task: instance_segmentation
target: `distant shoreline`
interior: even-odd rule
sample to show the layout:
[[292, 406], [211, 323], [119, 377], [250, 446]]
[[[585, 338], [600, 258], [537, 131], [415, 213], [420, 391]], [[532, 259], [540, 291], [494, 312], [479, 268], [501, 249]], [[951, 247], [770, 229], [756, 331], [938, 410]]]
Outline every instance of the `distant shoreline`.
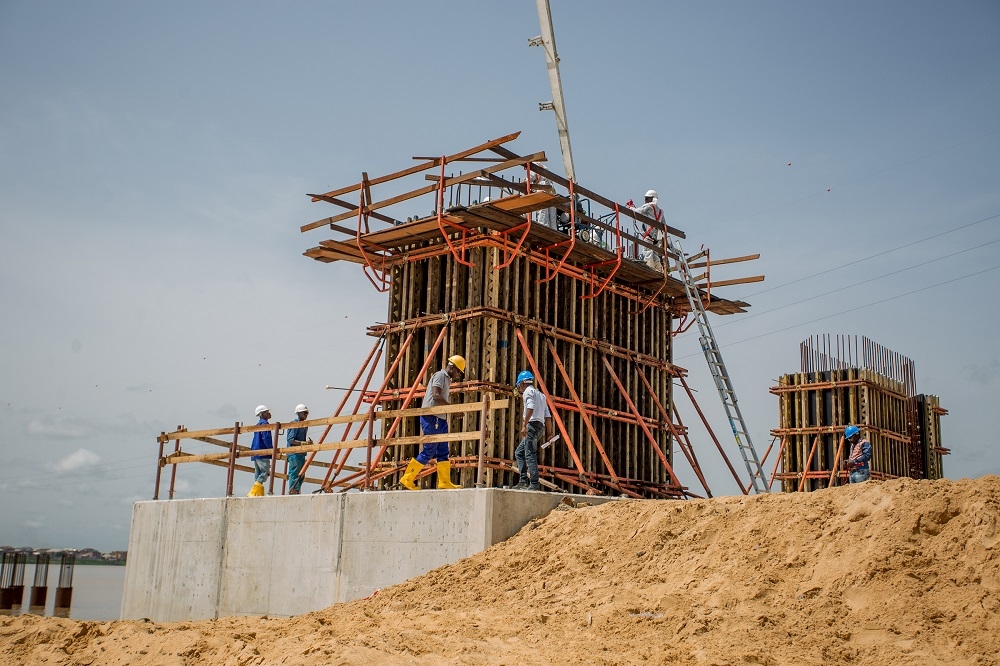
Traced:
[[[125, 560], [101, 560], [91, 559], [75, 559], [75, 565], [100, 566], [125, 566], [126, 562]], [[58, 557], [54, 557], [50, 562], [50, 567], [59, 567], [59, 562]], [[34, 556], [30, 556], [26, 561], [27, 564], [37, 564], [37, 560]]]

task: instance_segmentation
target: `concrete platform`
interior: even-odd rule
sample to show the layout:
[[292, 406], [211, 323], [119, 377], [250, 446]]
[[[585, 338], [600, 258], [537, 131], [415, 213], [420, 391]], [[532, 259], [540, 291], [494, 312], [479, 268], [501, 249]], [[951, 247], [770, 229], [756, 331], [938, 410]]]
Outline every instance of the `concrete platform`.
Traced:
[[165, 622], [247, 615], [289, 616], [326, 608], [335, 603], [357, 599], [483, 550], [516, 534], [529, 520], [547, 514], [566, 497], [593, 505], [615, 499], [487, 488], [454, 490], [389, 491], [361, 493], [150, 501], [134, 503], [132, 516], [121, 618]]

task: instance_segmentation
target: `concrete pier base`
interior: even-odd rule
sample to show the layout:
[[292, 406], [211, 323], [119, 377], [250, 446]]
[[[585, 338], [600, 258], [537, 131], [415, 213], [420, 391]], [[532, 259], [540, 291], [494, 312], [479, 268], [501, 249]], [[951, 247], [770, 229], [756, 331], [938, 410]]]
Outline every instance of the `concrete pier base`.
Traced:
[[245, 615], [292, 616], [371, 595], [374, 591], [404, 581], [483, 550], [514, 535], [527, 522], [550, 511], [567, 496], [575, 502], [601, 503], [611, 499], [486, 488], [480, 489], [403, 491], [136, 502], [133, 507], [121, 619], [147, 618], [163, 622]]

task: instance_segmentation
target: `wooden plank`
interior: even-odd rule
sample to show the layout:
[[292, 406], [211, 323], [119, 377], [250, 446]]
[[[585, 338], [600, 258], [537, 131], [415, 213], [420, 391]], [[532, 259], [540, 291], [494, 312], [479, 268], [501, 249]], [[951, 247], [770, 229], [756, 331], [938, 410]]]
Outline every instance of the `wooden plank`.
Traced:
[[[545, 161], [546, 157], [544, 151], [527, 156], [508, 160], [481, 170], [445, 179], [444, 187], [471, 181], [483, 174], [499, 171], [530, 162]], [[432, 185], [414, 190], [377, 202], [365, 206], [365, 210], [369, 212], [420, 196], [437, 191], [441, 185]], [[299, 229], [303, 232], [307, 231], [352, 217], [356, 214], [350, 211], [345, 213], [304, 225]]]
[[760, 253], [725, 259], [712, 260], [708, 262], [689, 263], [689, 268], [698, 268], [708, 266], [709, 264], [713, 266], [718, 265], [728, 264], [754, 260], [760, 258]]
[[[684, 232], [659, 222], [654, 219], [631, 210], [623, 204], [619, 204], [574, 182], [573, 190], [575, 194], [583, 195], [600, 203], [611, 210], [615, 210], [617, 205], [619, 212], [636, 220], [652, 226], [662, 231], [666, 230], [669, 234], [679, 238], [686, 238]], [[552, 181], [569, 189], [569, 180], [540, 166], [532, 165], [532, 170]], [[517, 157], [515, 153], [499, 145], [489, 148], [494, 152], [509, 159]]]
[[728, 286], [740, 284], [754, 283], [763, 281], [766, 278], [762, 275], [748, 277], [735, 279], [716, 281], [712, 281], [711, 284], [712, 288]]
[[[353, 211], [357, 211], [359, 206], [345, 201], [324, 195], [314, 194], [308, 194], [306, 195], [312, 197], [314, 201], [320, 200], [335, 204]], [[399, 222], [392, 218], [376, 212], [371, 212], [370, 216], [381, 221], [393, 224], [398, 224]], [[331, 229], [352, 235], [356, 235], [356, 230], [349, 229], [335, 224], [332, 222], [332, 218], [326, 218], [331, 220], [329, 224]]]
[[[519, 131], [492, 140], [444, 158], [446, 162], [457, 161], [475, 154], [514, 140], [520, 135]], [[441, 157], [429, 159], [426, 163], [418, 165], [384, 176], [369, 180], [369, 185], [376, 185], [420, 172], [440, 165]], [[321, 196], [334, 197], [359, 190], [364, 183], [357, 184], [328, 192]]]
[[[373, 446], [391, 446], [411, 444], [422, 444], [443, 441], [447, 442], [471, 440], [478, 440], [482, 433], [478, 431], [471, 431], [407, 437], [396, 437], [389, 439], [375, 439]], [[369, 440], [365, 438], [338, 442], [290, 447], [279, 447], [276, 459], [285, 459], [290, 454], [361, 448], [368, 447]], [[164, 464], [175, 464], [197, 462], [204, 462], [229, 459], [230, 452], [206, 454], [190, 454], [180, 451], [163, 457]], [[236, 458], [244, 458], [255, 456], [271, 457], [274, 449], [262, 449], [254, 450], [244, 449], [237, 452]]]
[[[376, 419], [429, 415], [442, 415], [468, 411], [477, 411], [483, 407], [483, 402], [445, 405], [428, 408], [413, 408], [401, 411], [378, 411], [374, 414]], [[366, 421], [370, 418], [370, 413], [362, 413], [333, 417], [278, 423], [283, 428], [291, 425], [297, 428], [353, 423]], [[195, 439], [224, 434], [231, 435], [235, 432], [233, 428], [196, 431], [180, 430], [164, 434], [165, 440], [180, 439]], [[240, 433], [248, 433], [273, 431], [275, 423], [240, 427]], [[505, 409], [509, 407], [509, 402], [506, 398], [489, 401], [490, 411]]]

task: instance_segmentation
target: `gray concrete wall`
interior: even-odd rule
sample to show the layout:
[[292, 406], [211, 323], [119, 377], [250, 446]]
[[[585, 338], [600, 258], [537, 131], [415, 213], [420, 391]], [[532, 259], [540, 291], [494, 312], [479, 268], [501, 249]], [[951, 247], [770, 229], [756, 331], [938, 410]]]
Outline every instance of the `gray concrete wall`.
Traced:
[[[566, 496], [562, 494], [491, 489], [461, 489], [254, 497], [137, 502], [133, 508], [121, 617], [127, 619], [149, 618], [158, 622], [204, 619], [238, 615], [289, 616], [322, 609], [338, 602], [353, 600], [481, 551], [512, 536], [531, 519], [546, 514]], [[609, 499], [572, 496], [574, 501], [603, 502]]]

